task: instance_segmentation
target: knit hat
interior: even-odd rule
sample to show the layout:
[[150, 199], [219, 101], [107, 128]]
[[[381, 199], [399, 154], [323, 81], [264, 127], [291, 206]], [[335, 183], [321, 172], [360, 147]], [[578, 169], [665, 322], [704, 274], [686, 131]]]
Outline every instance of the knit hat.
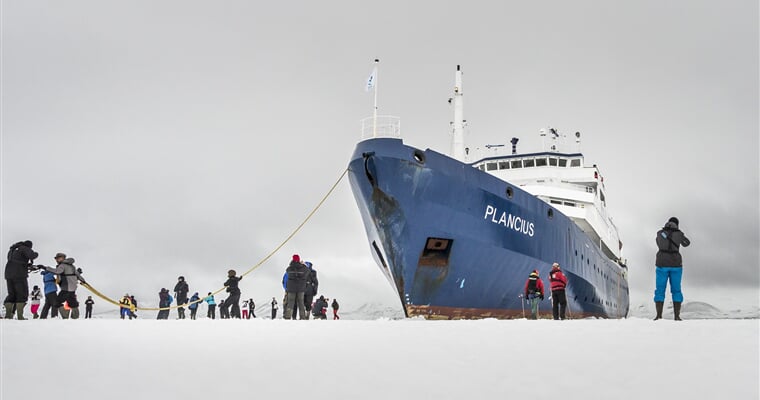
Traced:
[[668, 222], [672, 222], [677, 225], [679, 225], [679, 221], [678, 218], [674, 217], [670, 217], [672, 218], [669, 218]]
[[533, 270], [530, 274], [532, 276], [538, 276], [538, 272], [537, 270]]
[[558, 268], [560, 268], [559, 264], [555, 262], [554, 264], [553, 262], [552, 268], [560, 269]]
[[294, 254], [292, 257], [292, 261], [299, 262], [300, 262], [300, 256], [298, 254]]
[[63, 258], [65, 259], [67, 257], [65, 253], [60, 253], [60, 252], [56, 254], [54, 258]]
[[313, 264], [311, 262], [307, 261], [303, 263], [309, 268], [310, 269], [311, 269]]

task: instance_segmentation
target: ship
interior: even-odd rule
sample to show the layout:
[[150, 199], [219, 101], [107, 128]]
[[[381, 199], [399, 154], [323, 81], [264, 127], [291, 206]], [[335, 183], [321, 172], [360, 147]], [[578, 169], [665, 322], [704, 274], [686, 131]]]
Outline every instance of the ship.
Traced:
[[[356, 146], [348, 167], [350, 185], [364, 225], [372, 257], [397, 294], [406, 316], [439, 319], [524, 318], [527, 306], [523, 295], [527, 277], [536, 269], [549, 292], [548, 274], [553, 263], [558, 263], [569, 280], [566, 291], [568, 318], [625, 318], [629, 310], [629, 292], [626, 261], [621, 256], [622, 246], [617, 229], [607, 211], [606, 190], [600, 168], [595, 163], [588, 166], [580, 149], [580, 132], [569, 136], [553, 128], [539, 130], [544, 147], [540, 152], [517, 153], [518, 138], [512, 138], [511, 154], [484, 153], [469, 161], [470, 151], [464, 144], [464, 131], [467, 123], [463, 115], [462, 69], [457, 65], [453, 95], [449, 100], [454, 110], [451, 124], [451, 154], [413, 147], [402, 142], [399, 117], [375, 115], [362, 120], [362, 139]], [[551, 317], [551, 302], [548, 292], [539, 306], [539, 317]], [[577, 146], [577, 151], [567, 151], [568, 143]]]

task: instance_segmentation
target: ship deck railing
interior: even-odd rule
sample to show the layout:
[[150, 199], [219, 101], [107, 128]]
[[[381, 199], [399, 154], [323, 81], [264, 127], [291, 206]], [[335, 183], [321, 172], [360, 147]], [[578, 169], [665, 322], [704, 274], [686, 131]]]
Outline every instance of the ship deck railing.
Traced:
[[376, 118], [371, 116], [361, 120], [361, 139], [363, 140], [380, 137], [391, 138], [401, 138], [400, 121], [400, 117], [385, 115], [378, 115]]

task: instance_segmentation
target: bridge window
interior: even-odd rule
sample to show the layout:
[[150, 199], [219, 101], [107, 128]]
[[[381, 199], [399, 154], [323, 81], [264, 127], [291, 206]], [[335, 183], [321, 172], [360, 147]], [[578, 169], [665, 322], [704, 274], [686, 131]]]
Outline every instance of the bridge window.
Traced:
[[509, 162], [507, 161], [502, 161], [498, 163], [498, 169], [509, 169]]
[[581, 165], [581, 160], [579, 159], [573, 159], [572, 158], [570, 167], [580, 167]]
[[511, 161], [511, 168], [513, 169], [518, 168], [522, 168], [522, 161], [520, 160], [513, 160], [515, 161]]
[[548, 165], [547, 164], [547, 159], [545, 158], [537, 158], [535, 161], [537, 167], [544, 166]]
[[489, 171], [496, 170], [497, 168], [497, 164], [494, 162], [490, 163], [487, 163], [486, 165], [486, 169]]
[[566, 167], [567, 165], [567, 159], [561, 158], [558, 160], [560, 168], [561, 167]]
[[557, 166], [557, 159], [555, 158], [549, 158], [549, 165], [552, 166]]
[[523, 160], [523, 164], [525, 168], [532, 167], [534, 167], [535, 164], [534, 159], [525, 159], [527, 160]]

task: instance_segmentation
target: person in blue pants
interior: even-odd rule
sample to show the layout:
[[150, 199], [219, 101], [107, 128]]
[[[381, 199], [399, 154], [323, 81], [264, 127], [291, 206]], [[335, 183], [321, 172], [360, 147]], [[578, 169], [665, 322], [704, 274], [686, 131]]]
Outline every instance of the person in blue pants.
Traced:
[[683, 294], [681, 288], [681, 282], [683, 270], [682, 259], [680, 252], [680, 246], [687, 247], [690, 245], [690, 241], [679, 228], [679, 220], [675, 217], [671, 217], [662, 229], [657, 232], [656, 243], [658, 247], [658, 251], [656, 255], [656, 286], [654, 294], [654, 300], [657, 314], [654, 320], [658, 320], [662, 318], [662, 314], [665, 297], [665, 293], [668, 282], [670, 283], [672, 302], [673, 300], [674, 319], [680, 321], [681, 304], [683, 301]]

